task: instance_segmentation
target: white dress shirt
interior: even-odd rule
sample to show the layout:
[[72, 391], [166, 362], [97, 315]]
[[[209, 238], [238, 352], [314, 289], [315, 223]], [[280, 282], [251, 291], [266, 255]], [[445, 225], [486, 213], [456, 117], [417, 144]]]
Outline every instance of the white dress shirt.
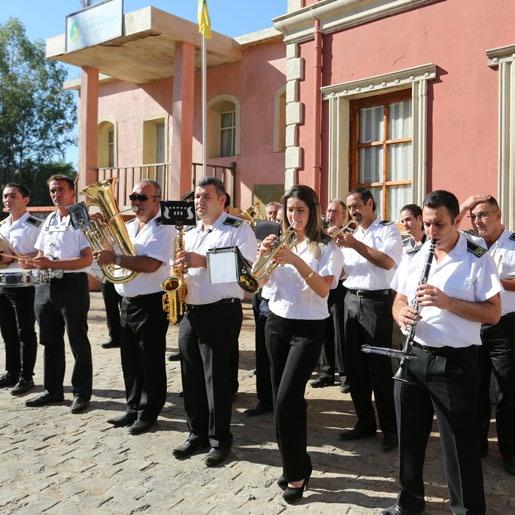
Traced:
[[[0, 223], [0, 233], [11, 245], [16, 252], [20, 254], [28, 254], [32, 253], [36, 250], [35, 245], [41, 230], [42, 221], [32, 216], [27, 212], [13, 222], [11, 214]], [[9, 268], [18, 268], [20, 264], [16, 261], [9, 264]]]
[[[427, 283], [438, 288], [450, 297], [472, 302], [483, 302], [499, 293], [502, 289], [493, 261], [486, 251], [480, 258], [467, 249], [467, 237], [460, 233], [457, 245], [440, 261], [433, 260]], [[432, 347], [441, 347], [446, 346], [460, 348], [476, 345], [481, 345], [480, 332], [481, 323], [468, 320], [446, 310], [432, 306], [422, 308], [416, 327], [415, 342]], [[426, 262], [430, 241], [426, 242], [413, 258], [404, 258], [398, 268], [391, 284], [392, 289], [407, 297], [409, 304], [413, 301], [416, 289]]]
[[[328, 305], [327, 300], [329, 296], [321, 297], [311, 289], [293, 265], [288, 264], [275, 268], [268, 282], [270, 298], [269, 305], [270, 310], [278, 316], [289, 319], [312, 320], [322, 320], [329, 317]], [[336, 288], [340, 275], [343, 262], [342, 254], [337, 246], [331, 241], [327, 244], [321, 244], [321, 254], [317, 258], [311, 251], [305, 240], [298, 245], [292, 247], [292, 251], [304, 260], [314, 272], [322, 276], [333, 276], [332, 288]]]
[[170, 265], [172, 260], [174, 247], [174, 242], [177, 232], [175, 226], [169, 225], [164, 225], [160, 223], [160, 212], [155, 217], [150, 220], [139, 229], [139, 219], [135, 218], [126, 224], [130, 239], [134, 246], [137, 255], [153, 258], [161, 262], [160, 266], [155, 272], [149, 273], [140, 273], [132, 280], [125, 283], [115, 284], [115, 288], [119, 295], [126, 297], [133, 297], [155, 293], [162, 291], [161, 284], [170, 274]]
[[[515, 234], [505, 228], [501, 235], [488, 250], [489, 255], [491, 256], [501, 279], [515, 279]], [[502, 315], [513, 312], [515, 312], [515, 291], [507, 291], [503, 289], [500, 294], [502, 307]], [[475, 236], [470, 239], [483, 246], [487, 246], [482, 238]]]
[[[391, 281], [395, 272], [395, 267], [389, 270], [384, 269], [373, 264], [352, 248], [342, 248], [344, 262], [343, 267], [347, 278], [343, 284], [346, 288], [372, 291], [389, 289]], [[355, 238], [368, 246], [380, 251], [387, 255], [398, 265], [401, 259], [403, 246], [401, 235], [395, 224], [388, 222], [381, 222], [377, 217], [365, 231], [360, 225], [353, 234]]]
[[[80, 257], [80, 251], [91, 246], [81, 230], [73, 228], [70, 222], [70, 216], [61, 217], [59, 210], [51, 213], [44, 222], [40, 233], [35, 245], [36, 249], [42, 252], [45, 257], [52, 259], [65, 260]], [[77, 270], [64, 270], [64, 273], [90, 272], [90, 267]]]
[[[251, 262], [255, 261], [257, 250], [257, 240], [250, 226], [242, 221], [223, 212], [209, 230], [204, 230], [200, 221], [196, 226], [186, 232], [184, 242], [186, 251], [193, 252], [205, 256], [209, 249], [237, 246], [244, 257]], [[226, 298], [236, 298], [243, 299], [244, 292], [237, 282], [217, 284], [210, 284], [209, 275], [207, 268], [190, 268], [185, 276], [187, 288], [186, 304], [199, 305], [214, 303]], [[236, 222], [232, 225], [231, 220]]]

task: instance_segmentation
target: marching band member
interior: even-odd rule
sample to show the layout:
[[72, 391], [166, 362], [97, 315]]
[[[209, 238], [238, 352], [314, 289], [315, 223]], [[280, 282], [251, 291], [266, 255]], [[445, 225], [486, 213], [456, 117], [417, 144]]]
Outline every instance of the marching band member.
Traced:
[[417, 204], [408, 204], [403, 206], [400, 212], [400, 222], [404, 229], [405, 233], [402, 237], [403, 243], [403, 250], [404, 254], [410, 254], [417, 251], [419, 246], [425, 242], [427, 237], [423, 229], [422, 218], [422, 210]]
[[269, 202], [265, 207], [265, 212], [266, 220], [268, 221], [275, 222], [279, 223], [281, 221], [277, 219], [278, 212], [281, 207], [281, 203], [280, 202], [276, 202], [272, 201], [274, 202]]
[[[335, 286], [342, 267], [341, 253], [323, 230], [321, 223], [320, 203], [315, 192], [307, 186], [299, 185], [292, 188], [283, 198], [283, 206], [287, 217], [283, 224], [283, 235], [291, 226], [295, 233], [295, 244], [291, 249], [286, 246], [276, 254], [275, 261], [283, 266], [275, 269], [268, 282], [271, 294], [269, 305], [270, 312], [265, 327], [266, 342], [271, 364], [276, 433], [283, 464], [283, 474], [277, 483], [284, 490], [283, 497], [289, 504], [298, 501], [307, 487], [312, 470], [311, 460], [306, 450], [307, 442], [305, 386], [319, 358], [329, 315], [327, 301], [330, 289]], [[270, 252], [275, 236], [269, 236], [263, 242], [260, 249], [260, 258]]]
[[56, 269], [65, 271], [62, 278], [52, 278], [49, 283], [39, 286], [35, 295], [35, 310], [40, 330], [40, 342], [44, 347], [44, 393], [25, 402], [28, 407], [37, 407], [63, 401], [63, 383], [65, 371], [65, 352], [64, 333], [65, 327], [75, 361], [72, 376], [72, 385], [74, 398], [71, 408], [71, 413], [80, 413], [88, 407], [92, 391], [92, 363], [91, 350], [88, 334], [87, 315], [90, 304], [87, 271], [92, 262], [92, 251], [82, 231], [73, 229], [67, 209], [75, 200], [75, 188], [73, 180], [63, 175], [53, 175], [48, 180], [50, 196], [57, 209], [49, 215], [43, 224], [41, 232], [35, 246], [38, 251], [38, 255], [24, 266], [42, 269]]
[[393, 298], [390, 284], [394, 271], [402, 256], [402, 240], [399, 232], [393, 223], [379, 220], [375, 213], [376, 206], [372, 193], [364, 188], [358, 188], [349, 192], [346, 201], [350, 215], [360, 224], [354, 234], [344, 234], [338, 238], [338, 245], [343, 246], [344, 268], [347, 278], [343, 284], [347, 289], [345, 300], [345, 330], [347, 374], [350, 385], [350, 391], [358, 419], [354, 428], [342, 431], [340, 439], [347, 441], [376, 435], [376, 419], [372, 402], [373, 391], [380, 426], [383, 433], [382, 449], [388, 452], [397, 446], [397, 442], [391, 361], [378, 356], [368, 355], [361, 351], [362, 343], [391, 348], [393, 324], [391, 309]]
[[486, 199], [473, 202], [469, 208], [473, 227], [482, 239], [475, 243], [487, 245], [488, 251], [497, 267], [504, 290], [500, 292], [502, 315], [498, 324], [483, 324], [481, 328], [481, 338], [483, 345], [479, 350], [481, 379], [479, 392], [480, 400], [481, 450], [484, 457], [488, 452], [488, 434], [491, 410], [490, 399], [490, 381], [492, 369], [496, 378], [498, 394], [496, 409], [496, 426], [499, 450], [502, 456], [505, 470], [511, 475], [515, 475], [515, 234], [502, 225], [500, 208], [495, 198], [488, 195]]
[[[34, 299], [35, 291], [34, 285], [24, 287], [4, 287], [0, 292], [0, 329], [5, 343], [6, 365], [6, 373], [0, 377], [0, 387], [13, 387], [10, 391], [12, 395], [22, 395], [33, 388], [33, 373], [36, 360], [37, 348], [37, 341], [35, 329]], [[3, 191], [3, 203], [10, 215], [0, 223], [0, 235], [4, 237], [16, 252], [29, 258], [36, 256], [35, 244], [40, 232], [41, 221], [28, 213], [26, 208], [30, 200], [28, 190], [22, 185], [11, 183], [6, 185]], [[1, 255], [0, 262], [12, 268], [18, 266], [17, 260]]]
[[225, 190], [222, 181], [213, 177], [206, 177], [199, 182], [195, 191], [195, 206], [198, 222], [196, 227], [185, 233], [185, 251], [179, 252], [176, 261], [184, 267], [187, 290], [186, 302], [188, 310], [179, 325], [179, 344], [185, 409], [190, 433], [185, 443], [173, 450], [173, 455], [178, 459], [184, 459], [201, 449], [211, 447], [205, 459], [206, 466], [214, 466], [224, 461], [230, 453], [232, 438], [230, 427], [233, 394], [232, 367], [234, 363], [234, 355], [243, 319], [241, 301], [244, 292], [236, 282], [211, 285], [208, 274], [206, 253], [209, 249], [231, 246], [237, 246], [248, 261], [255, 260], [257, 242], [250, 226], [242, 220], [228, 215], [224, 212]]
[[94, 257], [100, 266], [114, 264], [140, 274], [128, 282], [116, 284], [115, 289], [122, 298], [121, 309], [121, 334], [120, 343], [122, 367], [126, 393], [127, 409], [123, 415], [109, 419], [107, 422], [117, 427], [129, 426], [129, 434], [138, 435], [149, 430], [156, 422], [166, 400], [166, 371], [165, 366], [166, 334], [168, 327], [168, 320], [162, 308], [162, 296], [161, 283], [168, 277], [176, 233], [175, 227], [162, 224], [160, 218], [161, 189], [158, 183], [152, 180], [144, 180], [135, 185], [129, 197], [135, 216], [126, 226], [137, 255], [118, 255], [110, 250], [94, 251]]
[[[336, 369], [339, 374], [340, 388], [343, 393], [349, 392], [349, 386], [346, 381], [344, 362], [344, 302], [346, 289], [343, 285], [343, 280], [339, 278], [336, 288], [331, 289], [328, 300], [329, 311], [331, 315], [328, 324], [326, 338], [323, 343], [319, 366], [319, 377], [309, 384], [315, 388], [330, 386], [334, 384], [334, 376]], [[328, 203], [325, 219], [328, 226], [327, 230], [329, 234], [339, 229], [344, 226], [346, 211], [346, 204], [340, 199], [336, 199]]]
[[[425, 506], [423, 476], [424, 456], [434, 414], [438, 421], [450, 499], [450, 506], [453, 513], [481, 515], [485, 513], [478, 416], [479, 370], [478, 349], [481, 344], [480, 333], [481, 324], [497, 324], [500, 316], [500, 304], [499, 293], [502, 289], [493, 262], [482, 247], [467, 240], [458, 230], [460, 220], [458, 200], [452, 193], [440, 190], [428, 194], [424, 200], [423, 221], [428, 238], [436, 241], [434, 260], [426, 284], [417, 284], [418, 278], [429, 251], [430, 241], [426, 242], [412, 258], [403, 260], [392, 281], [392, 288], [397, 292], [393, 307], [394, 318], [401, 328], [417, 323], [412, 352], [415, 358], [405, 361], [407, 383], [395, 381], [395, 398], [400, 444], [399, 478], [401, 488], [396, 505], [383, 511], [383, 515], [422, 514]], [[411, 304], [415, 297], [421, 310], [419, 315]]]

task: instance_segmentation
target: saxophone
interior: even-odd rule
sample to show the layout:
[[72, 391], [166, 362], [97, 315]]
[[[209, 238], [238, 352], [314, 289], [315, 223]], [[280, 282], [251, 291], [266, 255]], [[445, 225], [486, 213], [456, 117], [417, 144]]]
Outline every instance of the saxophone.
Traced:
[[[162, 282], [161, 287], [164, 292], [162, 300], [163, 310], [167, 315], [168, 320], [174, 325], [178, 325], [186, 312], [186, 307], [185, 300], [187, 292], [187, 288], [184, 277], [181, 265], [172, 265], [171, 269], [170, 276]], [[178, 226], [178, 234], [175, 243], [175, 247], [174, 258], [180, 252], [184, 250], [184, 226]]]

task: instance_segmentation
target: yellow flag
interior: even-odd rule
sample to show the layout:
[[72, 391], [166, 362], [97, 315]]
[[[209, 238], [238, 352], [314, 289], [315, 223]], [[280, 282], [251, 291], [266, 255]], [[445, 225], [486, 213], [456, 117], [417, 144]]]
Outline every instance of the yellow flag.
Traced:
[[211, 31], [211, 23], [208, 10], [207, 0], [198, 0], [198, 20], [199, 32], [207, 39], [211, 39], [212, 36]]

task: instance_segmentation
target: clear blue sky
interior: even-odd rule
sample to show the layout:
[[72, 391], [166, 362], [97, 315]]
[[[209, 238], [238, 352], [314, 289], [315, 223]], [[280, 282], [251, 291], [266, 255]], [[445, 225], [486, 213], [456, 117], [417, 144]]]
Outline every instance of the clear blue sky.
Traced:
[[[229, 36], [237, 36], [272, 26], [271, 19], [285, 13], [287, 9], [287, 0], [207, 0], [213, 29]], [[11, 17], [16, 17], [25, 25], [28, 37], [32, 40], [37, 39], [44, 39], [64, 32], [66, 15], [81, 8], [81, 0], [0, 0], [0, 23], [4, 22]], [[124, 0], [124, 11], [129, 12], [150, 5], [192, 21], [196, 21], [197, 0]], [[66, 159], [76, 164], [77, 153], [76, 148], [70, 148]], [[73, 76], [78, 76], [78, 69], [72, 67], [68, 75]]]

